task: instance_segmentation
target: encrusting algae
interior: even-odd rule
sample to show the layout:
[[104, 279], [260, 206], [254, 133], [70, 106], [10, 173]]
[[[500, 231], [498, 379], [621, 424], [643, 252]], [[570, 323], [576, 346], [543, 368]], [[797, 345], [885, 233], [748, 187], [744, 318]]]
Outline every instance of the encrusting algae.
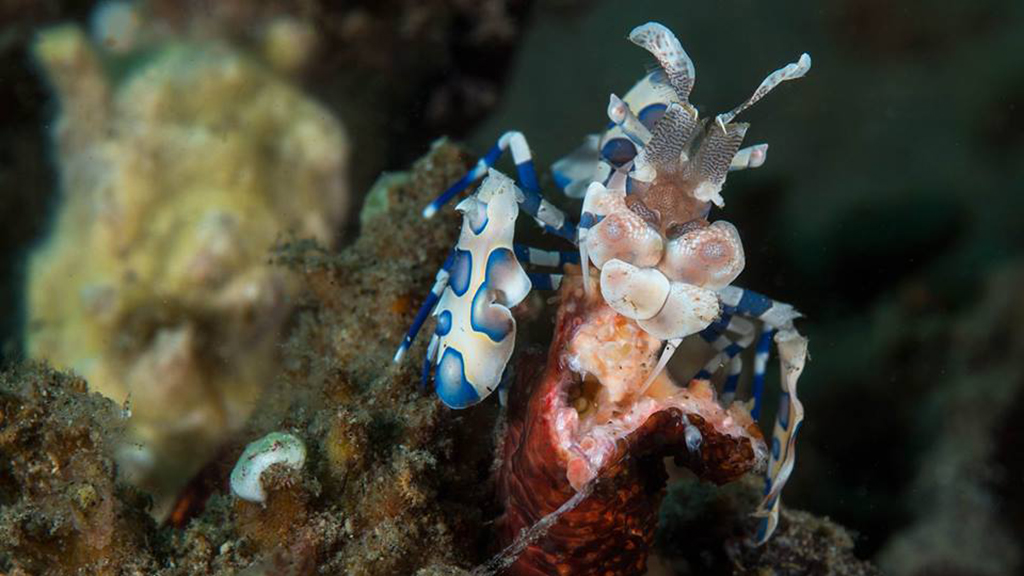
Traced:
[[26, 365], [0, 375], [0, 456], [4, 463], [0, 481], [0, 564], [11, 575], [88, 573], [100, 576], [124, 574], [145, 574], [154, 566], [150, 550], [157, 528], [146, 511], [147, 497], [117, 478], [117, 468], [110, 454], [115, 432], [123, 425], [122, 413], [112, 402], [95, 393], [88, 393], [86, 381], [37, 365]]
[[33, 50], [58, 98], [61, 112], [52, 130], [63, 195], [50, 238], [31, 255], [28, 274], [26, 347], [30, 356], [79, 373], [97, 391], [131, 408], [129, 441], [118, 456], [121, 464], [162, 503], [208, 458], [227, 434], [243, 426], [257, 397], [279, 369], [276, 346], [300, 283], [290, 272], [268, 263], [268, 249], [285, 232], [331, 244], [343, 225], [348, 203], [347, 177], [349, 144], [344, 130], [332, 113], [263, 66], [222, 43], [169, 41], [139, 56], [127, 71], [108, 73], [126, 65], [92, 44], [79, 27], [69, 25], [42, 31]]

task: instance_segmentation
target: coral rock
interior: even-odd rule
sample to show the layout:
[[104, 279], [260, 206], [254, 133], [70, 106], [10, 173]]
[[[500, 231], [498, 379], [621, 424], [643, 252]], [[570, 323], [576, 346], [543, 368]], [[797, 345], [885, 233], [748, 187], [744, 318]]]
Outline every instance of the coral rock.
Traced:
[[139, 66], [117, 81], [107, 77], [101, 56], [77, 27], [65, 26], [42, 32], [34, 50], [62, 105], [54, 132], [63, 196], [51, 237], [32, 255], [29, 267], [27, 349], [31, 356], [80, 373], [98, 391], [119, 402], [130, 399], [133, 438], [143, 448], [126, 450], [122, 462], [157, 496], [171, 492], [208, 457], [225, 434], [240, 427], [277, 365], [275, 346], [299, 282], [286, 271], [268, 264], [269, 248], [286, 231], [331, 243], [347, 212], [346, 178], [348, 145], [344, 131], [332, 114], [268, 71], [226, 45], [173, 43], [155, 49]]

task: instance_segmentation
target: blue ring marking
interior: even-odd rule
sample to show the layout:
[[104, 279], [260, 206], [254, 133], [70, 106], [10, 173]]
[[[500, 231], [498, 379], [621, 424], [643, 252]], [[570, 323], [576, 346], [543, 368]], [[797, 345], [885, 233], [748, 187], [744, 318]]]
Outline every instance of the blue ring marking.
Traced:
[[489, 215], [485, 204], [484, 211], [484, 218], [478, 227], [474, 227], [471, 222], [467, 221], [470, 224], [469, 227], [473, 234], [479, 236], [486, 228], [489, 222]]
[[521, 204], [522, 208], [530, 215], [536, 217], [539, 211], [542, 199], [537, 190], [523, 187], [524, 198]]
[[724, 385], [723, 390], [723, 394], [730, 393], [734, 394], [737, 391], [740, 374], [739, 373], [735, 374], [730, 374], [727, 378]]
[[527, 246], [520, 244], [514, 244], [513, 249], [516, 257], [520, 260], [528, 262], [530, 261], [529, 253], [529, 249]]
[[471, 326], [475, 330], [484, 334], [494, 342], [499, 344], [509, 335], [514, 327], [514, 321], [503, 316], [496, 322], [492, 322], [485, 318], [485, 314], [491, 306], [498, 306], [508, 310], [493, 300], [490, 288], [493, 278], [494, 270], [496, 266], [510, 263], [518, 266], [514, 253], [506, 248], [499, 248], [492, 251], [488, 258], [485, 273], [485, 279], [474, 295], [470, 313]]
[[480, 397], [476, 390], [466, 379], [464, 362], [462, 354], [453, 348], [449, 347], [445, 349], [437, 368], [435, 376], [435, 390], [438, 396], [445, 404], [454, 409], [465, 408], [479, 402]]
[[448, 310], [444, 310], [438, 315], [435, 333], [439, 336], [445, 336], [451, 331], [452, 325], [452, 313]]
[[[793, 426], [793, 434], [790, 435], [790, 440], [787, 440], [785, 444], [785, 454], [790, 453], [790, 448], [797, 439], [797, 435], [800, 431], [800, 427], [805, 423], [802, 422], [797, 422], [797, 425]], [[777, 458], [780, 460], [782, 458]]]
[[743, 347], [733, 341], [732, 343], [723, 350], [730, 359], [735, 356], [743, 350]]
[[[404, 352], [409, 349], [426, 319], [432, 311], [440, 298], [441, 293], [436, 293], [432, 290], [428, 295], [426, 299], [419, 309], [400, 346], [399, 350]], [[450, 271], [454, 256], [454, 250], [450, 251], [442, 265], [441, 270]]]
[[784, 392], [785, 393], [780, 394], [780, 398], [778, 408], [778, 418], [780, 426], [783, 430], [788, 430], [789, 426], [789, 409], [790, 399], [789, 394]]
[[773, 300], [765, 296], [752, 291], [745, 289], [737, 306], [742, 313], [758, 318], [770, 309], [773, 304]]
[[627, 138], [613, 138], [602, 147], [601, 154], [609, 163], [616, 167], [620, 167], [633, 159], [637, 154], [637, 150], [635, 144]]
[[471, 231], [476, 235], [480, 235], [484, 231], [486, 227], [489, 222], [489, 216], [484, 219], [479, 228], [474, 228], [471, 224], [470, 227]]
[[[752, 394], [754, 401], [754, 405], [751, 411], [751, 416], [755, 421], [759, 420], [760, 413], [765, 382], [765, 374], [764, 370], [755, 370], [752, 379]], [[770, 352], [771, 339], [774, 333], [772, 330], [765, 330], [762, 333], [756, 347], [757, 354]]]
[[421, 386], [425, 389], [429, 387], [431, 377], [432, 367], [432, 359], [430, 354], [425, 355], [421, 373]]
[[449, 284], [456, 296], [463, 296], [468, 289], [472, 271], [472, 254], [468, 251], [463, 250], [456, 248], [450, 272]]
[[559, 189], [565, 190], [573, 181], [573, 180], [558, 171], [552, 170], [552, 174], [554, 182]]
[[575, 244], [577, 236], [576, 228], [569, 218], [565, 218], [563, 224], [560, 228], [556, 229], [547, 225], [544, 225], [544, 230]]
[[778, 438], [773, 437], [771, 450], [772, 456], [775, 460], [779, 460], [781, 451], [781, 447]]
[[[455, 196], [464, 190], [476, 180], [486, 174], [488, 168], [492, 167], [500, 157], [503, 152], [497, 142], [480, 161], [469, 172], [464, 175], [433, 201], [429, 206], [437, 210], [446, 204]], [[480, 163], [484, 165], [482, 170]]]
[[712, 344], [720, 336], [722, 332], [721, 328], [713, 324], [710, 325], [699, 333], [700, 337], [707, 343]]
[[732, 314], [726, 311], [722, 311], [724, 312], [709, 326], [713, 326], [719, 333], [724, 332], [727, 330], [732, 318]]
[[[557, 251], [559, 259], [556, 266], [560, 267], [567, 263], [579, 264], [580, 260], [579, 252], [567, 251]], [[530, 252], [530, 248], [522, 244], [514, 244], [513, 248], [515, 255], [521, 262], [525, 262], [531, 264], [537, 264], [531, 259]]]
[[554, 290], [554, 282], [551, 274], [535, 273], [528, 273], [528, 277], [530, 278], [533, 288], [537, 290]]
[[524, 189], [534, 191], [539, 191], [540, 188], [532, 158], [516, 165], [516, 169]]
[[484, 164], [489, 167], [493, 166], [502, 155], [503, 151], [498, 143], [495, 143], [489, 150], [486, 154], [483, 159]]
[[652, 130], [657, 121], [661, 119], [667, 109], [667, 105], [663, 103], [654, 103], [643, 108], [637, 116], [639, 120], [648, 130]]
[[761, 542], [765, 539], [767, 531], [768, 525], [768, 519], [761, 519], [758, 525], [757, 532], [755, 536], [755, 542]]
[[583, 212], [581, 216], [580, 222], [578, 226], [579, 229], [588, 229], [593, 226], [601, 222], [605, 217], [604, 215], [596, 215], [592, 213], [588, 212]]
[[701, 369], [694, 377], [694, 379], [711, 380], [711, 373], [704, 369]]

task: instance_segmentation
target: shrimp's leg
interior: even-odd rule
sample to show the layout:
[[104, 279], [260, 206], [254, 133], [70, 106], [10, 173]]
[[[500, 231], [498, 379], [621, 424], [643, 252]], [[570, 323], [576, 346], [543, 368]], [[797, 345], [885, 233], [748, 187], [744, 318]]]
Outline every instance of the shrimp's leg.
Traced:
[[763, 394], [766, 368], [770, 355], [770, 349], [775, 330], [766, 327], [762, 332], [755, 350], [754, 366], [752, 382], [752, 396], [754, 403], [751, 411], [751, 415], [754, 420], [759, 420]]
[[539, 266], [560, 268], [569, 263], [579, 264], [580, 260], [580, 256], [578, 252], [572, 251], [549, 251], [535, 248], [519, 244], [514, 244], [514, 252], [517, 258], [521, 262]]
[[435, 277], [435, 282], [430, 292], [418, 311], [413, 322], [393, 358], [394, 363], [399, 363], [413, 342], [426, 319], [434, 309], [444, 290], [447, 286], [450, 275], [449, 271], [453, 263], [455, 252], [452, 250], [438, 271]]
[[424, 389], [426, 389], [430, 387], [433, 366], [439, 344], [439, 337], [436, 333], [432, 336], [428, 346], [428, 350], [425, 356], [421, 373], [421, 382]]
[[475, 181], [484, 176], [506, 151], [511, 151], [518, 177], [518, 183], [522, 189], [524, 198], [520, 201], [524, 210], [532, 216], [548, 231], [575, 243], [576, 239], [576, 227], [563, 212], [541, 196], [539, 184], [531, 152], [524, 135], [517, 131], [510, 131], [503, 134], [489, 152], [464, 176], [428, 205], [423, 212], [424, 217], [429, 218], [454, 197], [467, 188]]
[[[725, 311], [761, 321], [766, 325], [758, 347], [759, 356], [767, 363], [767, 352], [772, 333], [779, 353], [781, 373], [781, 386], [779, 406], [772, 434], [769, 463], [765, 478], [765, 494], [755, 513], [761, 520], [756, 537], [757, 544], [765, 542], [776, 528], [779, 514], [779, 495], [795, 465], [795, 443], [804, 412], [803, 407], [797, 396], [797, 382], [807, 360], [807, 340], [793, 327], [793, 321], [801, 315], [791, 305], [779, 302], [760, 294], [734, 286], [721, 289], [719, 293]], [[762, 384], [755, 383], [755, 416], [759, 410], [757, 388], [763, 385], [764, 368], [755, 366], [755, 378], [760, 371]]]
[[560, 274], [550, 274], [529, 272], [528, 275], [532, 284], [534, 289], [550, 291], [558, 290], [564, 276]]
[[[718, 352], [694, 378], [709, 379], [716, 370], [725, 362], [729, 362], [729, 369], [721, 396], [721, 402], [723, 406], [727, 406], [731, 403], [735, 396], [743, 365], [740, 353], [752, 343], [754, 338], [754, 326], [750, 321], [743, 318], [726, 314], [721, 318], [700, 333], [701, 338], [713, 346]], [[738, 334], [738, 338], [734, 339], [726, 335], [726, 331]]]

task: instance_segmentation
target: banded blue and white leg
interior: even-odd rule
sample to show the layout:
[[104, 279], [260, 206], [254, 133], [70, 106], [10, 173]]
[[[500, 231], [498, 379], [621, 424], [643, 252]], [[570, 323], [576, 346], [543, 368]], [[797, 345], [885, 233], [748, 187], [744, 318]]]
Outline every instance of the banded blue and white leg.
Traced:
[[[721, 317], [707, 328], [700, 332], [700, 336], [718, 352], [694, 377], [708, 379], [724, 364], [728, 364], [728, 371], [721, 395], [721, 402], [723, 406], [727, 406], [731, 403], [735, 396], [743, 365], [741, 354], [755, 339], [755, 327], [751, 322], [743, 318], [723, 313]], [[735, 338], [730, 337], [727, 332], [739, 335]]]
[[755, 512], [761, 519], [756, 537], [757, 544], [764, 543], [774, 531], [778, 522], [780, 500], [779, 496], [795, 465], [795, 443], [804, 415], [804, 409], [797, 396], [797, 384], [807, 358], [807, 339], [794, 330], [780, 331], [774, 338], [780, 355], [781, 389], [779, 407], [773, 428], [770, 458], [766, 473], [765, 492], [762, 500]]
[[762, 402], [767, 365], [770, 355], [770, 350], [773, 337], [775, 333], [774, 329], [766, 327], [760, 336], [755, 350], [754, 365], [752, 380], [751, 393], [753, 401], [751, 412], [752, 419], [759, 420]]
[[758, 543], [762, 542], [773, 532], [778, 521], [779, 495], [793, 468], [795, 461], [795, 441], [805, 411], [797, 396], [797, 384], [807, 358], [807, 340], [797, 332], [792, 322], [801, 315], [791, 305], [776, 301], [758, 293], [733, 286], [729, 286], [718, 291], [725, 311], [761, 321], [765, 326], [755, 359], [755, 414], [759, 411], [758, 388], [763, 388], [763, 380], [771, 341], [773, 338], [779, 352], [781, 373], [780, 402], [772, 434], [770, 459], [766, 474], [765, 495], [755, 514], [762, 518], [757, 535]]
[[458, 194], [487, 173], [497, 162], [506, 151], [510, 151], [515, 165], [519, 182], [522, 207], [529, 214], [546, 230], [572, 242], [576, 242], [576, 231], [575, 226], [562, 211], [542, 197], [531, 152], [525, 137], [520, 131], [510, 131], [503, 134], [489, 152], [465, 175], [426, 207], [423, 212], [424, 217], [429, 218]]
[[556, 291], [560, 288], [563, 277], [563, 274], [554, 274], [529, 272], [528, 275], [532, 284], [534, 289], [545, 291]]
[[514, 249], [517, 258], [523, 263], [539, 266], [561, 268], [566, 264], [571, 263], [578, 264], [580, 261], [579, 254], [572, 251], [552, 251], [539, 249], [519, 244], [515, 244]]
[[399, 363], [412, 344], [426, 319], [433, 311], [437, 303], [448, 284], [449, 276], [449, 270], [453, 262], [455, 252], [452, 250], [436, 274], [434, 284], [427, 298], [418, 310], [413, 322], [402, 341], [393, 358], [394, 363]]

